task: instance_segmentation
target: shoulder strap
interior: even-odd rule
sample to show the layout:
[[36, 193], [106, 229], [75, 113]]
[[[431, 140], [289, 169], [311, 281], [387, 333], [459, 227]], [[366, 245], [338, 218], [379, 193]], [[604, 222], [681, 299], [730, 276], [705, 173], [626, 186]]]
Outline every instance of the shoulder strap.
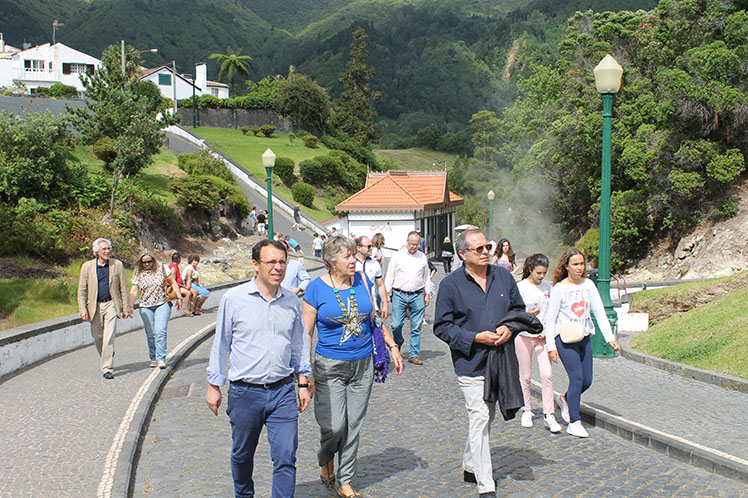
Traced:
[[359, 271], [360, 272], [357, 272], [361, 277], [363, 283], [367, 290], [367, 294], [369, 295], [370, 301], [372, 305], [372, 313], [374, 313], [376, 309], [370, 287], [371, 286], [367, 285], [367, 281], [366, 277], [363, 272]]

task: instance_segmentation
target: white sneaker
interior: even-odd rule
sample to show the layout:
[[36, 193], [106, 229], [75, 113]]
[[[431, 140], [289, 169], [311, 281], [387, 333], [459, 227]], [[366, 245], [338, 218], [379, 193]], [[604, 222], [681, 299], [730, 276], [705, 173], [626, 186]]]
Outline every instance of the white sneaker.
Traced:
[[585, 429], [580, 421], [575, 421], [577, 422], [570, 423], [567, 428], [567, 433], [581, 438], [585, 438], [590, 437], [588, 433]]
[[158, 365], [157, 361], [153, 360], [151, 360], [149, 366], [151, 368], [156, 368]]
[[157, 364], [158, 368], [161, 369], [165, 369], [166, 367], [166, 363], [163, 361], [158, 361]]
[[544, 426], [550, 430], [550, 432], [555, 433], [562, 431], [562, 427], [556, 420], [554, 414], [546, 414], [544, 417]]
[[522, 412], [521, 421], [521, 426], [525, 428], [532, 428], [533, 424], [532, 419], [533, 414], [532, 411], [528, 410]]
[[564, 395], [563, 393], [560, 397], [561, 416], [564, 421], [564, 422], [569, 423], [570, 421], [569, 407]]

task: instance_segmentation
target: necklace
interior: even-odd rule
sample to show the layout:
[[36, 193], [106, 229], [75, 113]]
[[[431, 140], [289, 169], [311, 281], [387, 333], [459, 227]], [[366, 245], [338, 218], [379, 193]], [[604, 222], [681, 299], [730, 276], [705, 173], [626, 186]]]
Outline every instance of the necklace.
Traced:
[[356, 293], [351, 283], [350, 294], [348, 301], [349, 307], [345, 306], [340, 295], [339, 290], [335, 284], [332, 275], [328, 272], [329, 277], [332, 284], [333, 290], [341, 310], [341, 316], [330, 319], [343, 326], [343, 331], [339, 344], [342, 344], [354, 335], [359, 336], [363, 341], [365, 339], [358, 310], [357, 302], [355, 297]]

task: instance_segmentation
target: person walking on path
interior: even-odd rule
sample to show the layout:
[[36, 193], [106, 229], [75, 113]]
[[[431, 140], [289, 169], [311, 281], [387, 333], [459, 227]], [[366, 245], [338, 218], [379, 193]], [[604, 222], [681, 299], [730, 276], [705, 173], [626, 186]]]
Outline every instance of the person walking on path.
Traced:
[[366, 274], [372, 284], [371, 294], [376, 297], [375, 301], [381, 317], [384, 321], [389, 315], [389, 309], [387, 295], [381, 267], [377, 261], [371, 257], [371, 253], [373, 246], [371, 240], [366, 236], [361, 236], [356, 241], [356, 272], [360, 271]]
[[[315, 398], [315, 417], [320, 427], [320, 448], [318, 455], [321, 483], [331, 490], [337, 481], [337, 494], [343, 498], [360, 498], [351, 485], [355, 471], [360, 432], [366, 413], [374, 379], [372, 323], [373, 306], [367, 287], [371, 285], [364, 273], [355, 273], [356, 245], [347, 236], [331, 236], [323, 245], [323, 259], [328, 272], [311, 282], [304, 297], [303, 312], [310, 348], [316, 326], [318, 337], [313, 363]], [[383, 329], [385, 344], [390, 350], [397, 374], [401, 374], [403, 365], [397, 345], [387, 331]], [[338, 460], [336, 468], [334, 459], [336, 455]]]
[[[226, 292], [221, 301], [216, 319], [216, 330], [207, 370], [208, 389], [205, 402], [216, 416], [222, 400], [221, 386], [229, 379], [227, 414], [231, 423], [232, 438], [231, 467], [236, 497], [255, 497], [253, 476], [254, 454], [263, 425], [267, 431], [273, 465], [272, 498], [289, 498], [294, 496], [296, 475], [296, 454], [298, 443], [298, 413], [305, 411], [311, 400], [311, 371], [309, 345], [305, 332], [301, 304], [296, 295], [280, 286], [286, 269], [287, 252], [281, 243], [264, 239], [253, 247], [252, 255], [255, 278]], [[227, 354], [229, 359], [228, 377], [224, 376]], [[298, 395], [292, 385], [295, 375], [298, 383]]]
[[261, 210], [257, 215], [257, 228], [259, 236], [267, 236], [266, 223], [266, 216], [265, 211]]
[[[166, 368], [167, 334], [167, 327], [171, 311], [171, 305], [164, 289], [164, 284], [169, 280], [174, 290], [179, 289], [174, 273], [167, 267], [159, 263], [154, 254], [147, 249], [140, 253], [136, 266], [129, 297], [130, 309], [134, 309], [135, 301], [140, 293], [139, 312], [144, 326], [150, 362], [150, 367]], [[182, 301], [181, 294], [177, 294], [177, 309], [181, 308]]]
[[503, 237], [499, 242], [494, 254], [494, 264], [504, 268], [512, 274], [516, 268], [516, 256], [513, 251], [509, 240]]
[[570, 248], [564, 252], [554, 273], [554, 286], [551, 293], [545, 319], [547, 348], [550, 360], [557, 363], [560, 359], [568, 375], [569, 383], [566, 393], [561, 396], [562, 417], [568, 424], [567, 433], [582, 438], [590, 437], [581, 422], [580, 412], [581, 394], [591, 386], [593, 374], [593, 362], [590, 338], [596, 332], [590, 313], [594, 314], [605, 341], [616, 351], [620, 351], [620, 347], [614, 336], [600, 296], [594, 283], [586, 278], [586, 260], [584, 255], [578, 248]]
[[251, 210], [249, 215], [250, 223], [250, 234], [254, 232], [255, 229], [256, 231], [257, 225], [257, 215], [256, 208], [254, 205]]
[[122, 261], [110, 258], [111, 248], [111, 242], [104, 238], [98, 238], [93, 243], [93, 251], [96, 259], [85, 262], [81, 268], [77, 296], [78, 309], [82, 320], [91, 322], [91, 331], [97, 350], [100, 355], [100, 369], [105, 379], [112, 379], [114, 367], [113, 362], [117, 317], [128, 318], [133, 315], [128, 305], [127, 288]]
[[445, 274], [451, 273], [451, 265], [455, 250], [453, 245], [449, 236], [446, 236], [443, 241], [441, 248], [441, 258], [443, 263]]
[[376, 233], [371, 240], [372, 244], [372, 251], [371, 256], [384, 268], [383, 259], [383, 255], [382, 248], [385, 243], [385, 239], [382, 233]]
[[524, 311], [525, 306], [516, 283], [510, 274], [490, 264], [490, 246], [483, 233], [476, 229], [468, 229], [457, 237], [455, 248], [463, 261], [463, 268], [450, 273], [441, 282], [437, 296], [434, 332], [437, 337], [449, 345], [457, 381], [465, 399], [469, 423], [468, 436], [463, 455], [463, 475], [466, 482], [476, 483], [481, 497], [495, 496], [495, 483], [493, 477], [490, 444], [490, 426], [494, 418], [496, 403], [484, 401], [484, 384], [489, 348], [510, 342], [514, 333], [506, 326], [495, 327], [497, 323], [511, 311]]
[[[544, 416], [544, 425], [553, 433], [561, 432], [562, 428], [555, 419], [555, 409], [553, 393], [553, 381], [551, 364], [548, 355], [544, 333], [534, 335], [523, 330], [515, 338], [515, 349], [518, 362], [524, 404], [522, 408], [521, 425], [527, 428], [532, 428], [531, 394], [532, 358], [533, 352], [537, 358], [542, 387], [542, 405]], [[544, 280], [549, 264], [548, 258], [544, 255], [537, 253], [525, 259], [522, 279], [517, 285], [526, 307], [526, 311], [537, 316], [541, 322], [545, 323], [545, 315], [552, 286]]]
[[292, 225], [292, 230], [299, 230], [301, 221], [300, 208], [301, 204], [297, 203], [295, 207], [294, 205], [293, 212], [294, 222]]
[[314, 257], [321, 257], [322, 249], [322, 245], [324, 241], [324, 234], [321, 238], [318, 233], [315, 232], [313, 236], [312, 247], [312, 253]]
[[418, 365], [424, 364], [420, 358], [420, 335], [425, 309], [429, 304], [429, 269], [426, 255], [419, 250], [420, 236], [415, 230], [408, 234], [406, 246], [393, 255], [390, 261], [385, 281], [386, 289], [392, 293], [392, 332], [398, 347], [402, 347], [404, 341], [402, 333], [406, 310], [410, 311], [410, 334], [408, 362]]
[[197, 291], [197, 296], [193, 302], [193, 314], [200, 315], [204, 312], [202, 306], [211, 294], [206, 288], [199, 284], [199, 280], [200, 274], [198, 270], [200, 259], [199, 255], [190, 255], [188, 262], [189, 264], [185, 267], [184, 274], [184, 280], [185, 284], [188, 289]]

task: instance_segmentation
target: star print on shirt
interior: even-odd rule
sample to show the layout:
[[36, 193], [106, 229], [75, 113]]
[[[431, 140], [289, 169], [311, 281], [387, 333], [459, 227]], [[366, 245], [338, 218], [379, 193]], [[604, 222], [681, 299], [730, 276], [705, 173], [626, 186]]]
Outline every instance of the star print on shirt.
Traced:
[[335, 317], [328, 317], [328, 320], [343, 326], [343, 330], [339, 344], [341, 345], [353, 336], [357, 336], [364, 340], [365, 338], [362, 323], [370, 317], [368, 313], [363, 314], [359, 313], [352, 315], [350, 311], [351, 307], [350, 298], [346, 304], [346, 308], [343, 314]]

